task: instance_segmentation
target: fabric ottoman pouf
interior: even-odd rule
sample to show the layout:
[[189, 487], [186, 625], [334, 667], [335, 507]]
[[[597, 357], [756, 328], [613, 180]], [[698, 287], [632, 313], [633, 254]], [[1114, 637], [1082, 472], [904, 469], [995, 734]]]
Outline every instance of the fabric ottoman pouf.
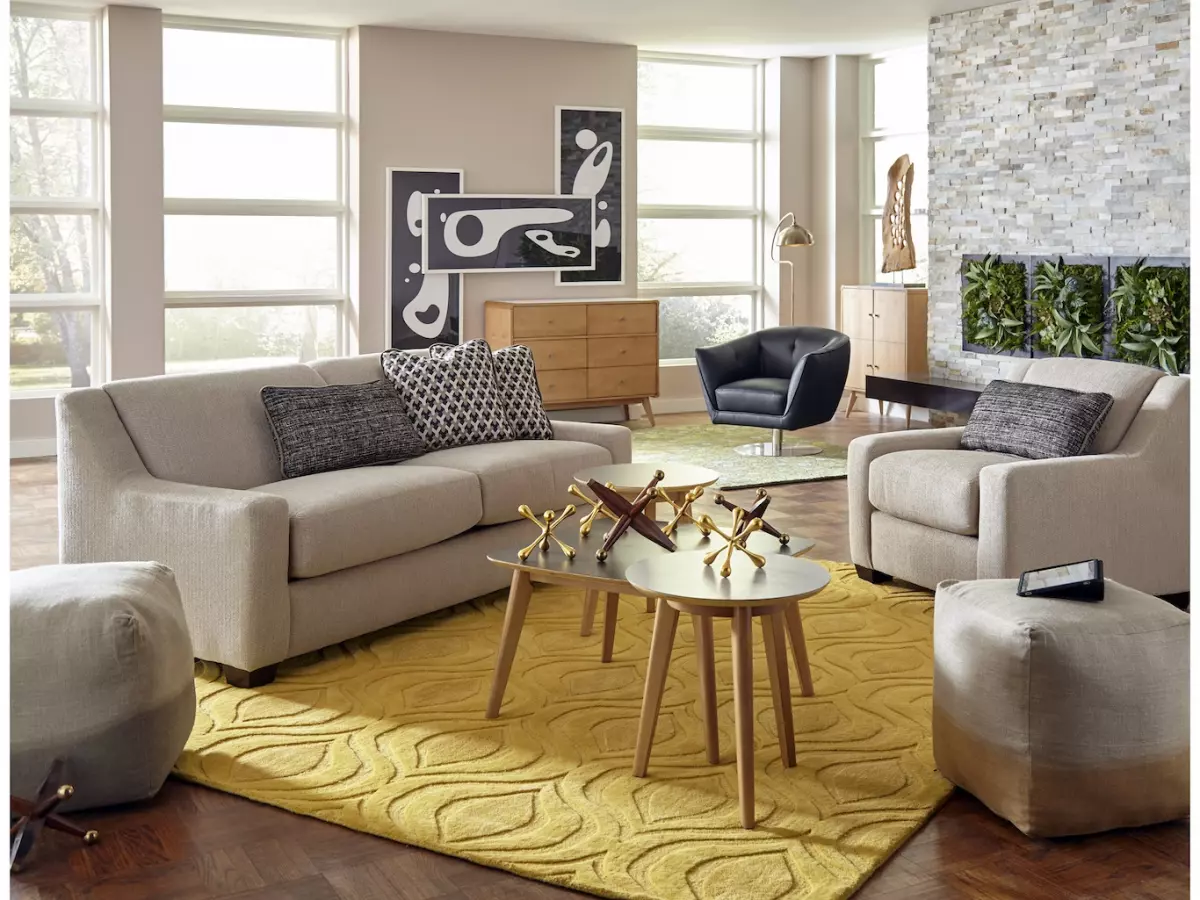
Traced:
[[154, 562], [49, 566], [13, 572], [10, 576], [11, 713], [11, 792], [32, 799], [55, 757], [64, 759], [64, 779], [75, 787], [75, 795], [60, 808], [81, 809], [148, 798], [160, 789], [188, 738], [195, 719], [194, 659], [180, 597], [172, 570]]
[[934, 609], [933, 745], [936, 765], [943, 775], [1029, 835], [1048, 837], [1091, 833], [1178, 819], [1189, 815], [1189, 616], [1163, 601], [1111, 581], [1105, 583], [1105, 600], [1096, 603], [1018, 596], [1016, 579], [941, 582], [937, 588]]

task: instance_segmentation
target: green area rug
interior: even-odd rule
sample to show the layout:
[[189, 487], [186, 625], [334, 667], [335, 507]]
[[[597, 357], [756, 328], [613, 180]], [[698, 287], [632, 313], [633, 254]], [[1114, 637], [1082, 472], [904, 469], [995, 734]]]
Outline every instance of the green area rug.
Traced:
[[744, 488], [846, 478], [846, 449], [818, 441], [803, 441], [823, 448], [821, 454], [801, 457], [759, 457], [739, 455], [735, 450], [738, 445], [770, 440], [771, 430], [738, 426], [700, 424], [633, 429], [633, 462], [680, 462], [705, 466], [722, 474], [715, 486], [729, 490]]

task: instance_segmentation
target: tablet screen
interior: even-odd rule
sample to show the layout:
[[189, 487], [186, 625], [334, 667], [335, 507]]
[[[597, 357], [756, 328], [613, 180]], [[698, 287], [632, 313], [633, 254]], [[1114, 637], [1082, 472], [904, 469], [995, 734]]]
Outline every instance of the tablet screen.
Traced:
[[1091, 580], [1095, 577], [1092, 561], [1086, 561], [1027, 572], [1024, 579], [1024, 590], [1030, 591], [1056, 588], [1065, 585]]

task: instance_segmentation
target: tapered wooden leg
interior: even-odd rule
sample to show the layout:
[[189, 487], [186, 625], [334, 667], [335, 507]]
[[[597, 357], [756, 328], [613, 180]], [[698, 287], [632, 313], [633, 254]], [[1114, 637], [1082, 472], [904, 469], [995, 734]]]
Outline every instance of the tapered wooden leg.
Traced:
[[606, 593], [603, 640], [601, 661], [605, 663], [610, 662], [612, 658], [616, 627], [619, 611], [619, 593]]
[[646, 416], [651, 426], [655, 426], [655, 417], [651, 406], [650, 397], [642, 398], [642, 405]]
[[715, 679], [715, 660], [712, 618], [710, 616], [692, 615], [698, 671], [700, 696], [703, 714], [707, 762], [711, 764], [719, 764], [720, 758]]
[[645, 684], [635, 752], [633, 774], [637, 777], [645, 777], [670, 660], [679, 615], [678, 611], [665, 602], [660, 602], [657, 609]]
[[486, 717], [490, 719], [498, 716], [528, 608], [532, 590], [532, 585], [528, 572], [515, 569], [512, 578], [501, 639], [494, 670], [493, 680], [486, 710]]
[[813, 686], [801, 616], [798, 604], [792, 603], [785, 610], [784, 615], [792, 649], [796, 671], [801, 685], [801, 695], [806, 697], [813, 696]]
[[905, 406], [905, 415], [906, 429], [911, 428], [912, 406], [910, 403]]
[[651, 597], [646, 597], [646, 612], [650, 614], [655, 613], [656, 609], [656, 600]]
[[881, 399], [877, 401], [878, 403], [879, 413], [882, 418], [884, 415], [884, 401]]
[[630, 421], [630, 404], [623, 404], [624, 417], [624, 421]]
[[732, 619], [732, 654], [734, 693], [736, 760], [741, 825], [745, 828], [753, 828], [755, 824], [754, 805], [754, 742], [752, 634], [752, 619], [749, 607], [739, 606], [734, 609]]
[[581, 620], [580, 635], [585, 637], [590, 635], [593, 629], [595, 612], [598, 600], [599, 592], [595, 590], [588, 590], [585, 593], [582, 617]]
[[851, 390], [849, 396], [845, 416], [848, 418], [851, 414], [853, 412], [857, 397], [857, 392]]
[[783, 613], [773, 613], [759, 617], [764, 639], [768, 672], [782, 762], [785, 768], [793, 767], [796, 763], [793, 715], [789, 680], [787, 668], [787, 655], [784, 635], [785, 627]]

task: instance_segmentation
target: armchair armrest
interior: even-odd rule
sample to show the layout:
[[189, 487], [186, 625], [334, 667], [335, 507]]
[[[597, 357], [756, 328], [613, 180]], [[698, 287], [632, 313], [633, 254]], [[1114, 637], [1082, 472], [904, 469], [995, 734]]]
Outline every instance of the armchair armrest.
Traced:
[[710, 347], [696, 348], [695, 356], [702, 386], [710, 413], [716, 410], [715, 389], [726, 383], [754, 377], [759, 373], [759, 356], [758, 335], [750, 334], [735, 339], [726, 343]]
[[552, 420], [552, 426], [555, 440], [574, 441], [596, 444], [608, 450], [614, 463], [630, 463], [632, 456], [632, 432], [624, 426], [612, 424], [559, 420]]
[[783, 427], [790, 429], [800, 428], [829, 421], [835, 414], [843, 392], [849, 369], [850, 349], [848, 340], [844, 340], [807, 353], [800, 360], [793, 371], [790, 379]]
[[852, 562], [872, 569], [870, 523], [872, 509], [868, 496], [869, 469], [872, 461], [888, 453], [921, 449], [958, 449], [963, 427], [920, 429], [863, 436], [855, 439], [849, 444], [847, 458], [848, 482], [849, 532]]

